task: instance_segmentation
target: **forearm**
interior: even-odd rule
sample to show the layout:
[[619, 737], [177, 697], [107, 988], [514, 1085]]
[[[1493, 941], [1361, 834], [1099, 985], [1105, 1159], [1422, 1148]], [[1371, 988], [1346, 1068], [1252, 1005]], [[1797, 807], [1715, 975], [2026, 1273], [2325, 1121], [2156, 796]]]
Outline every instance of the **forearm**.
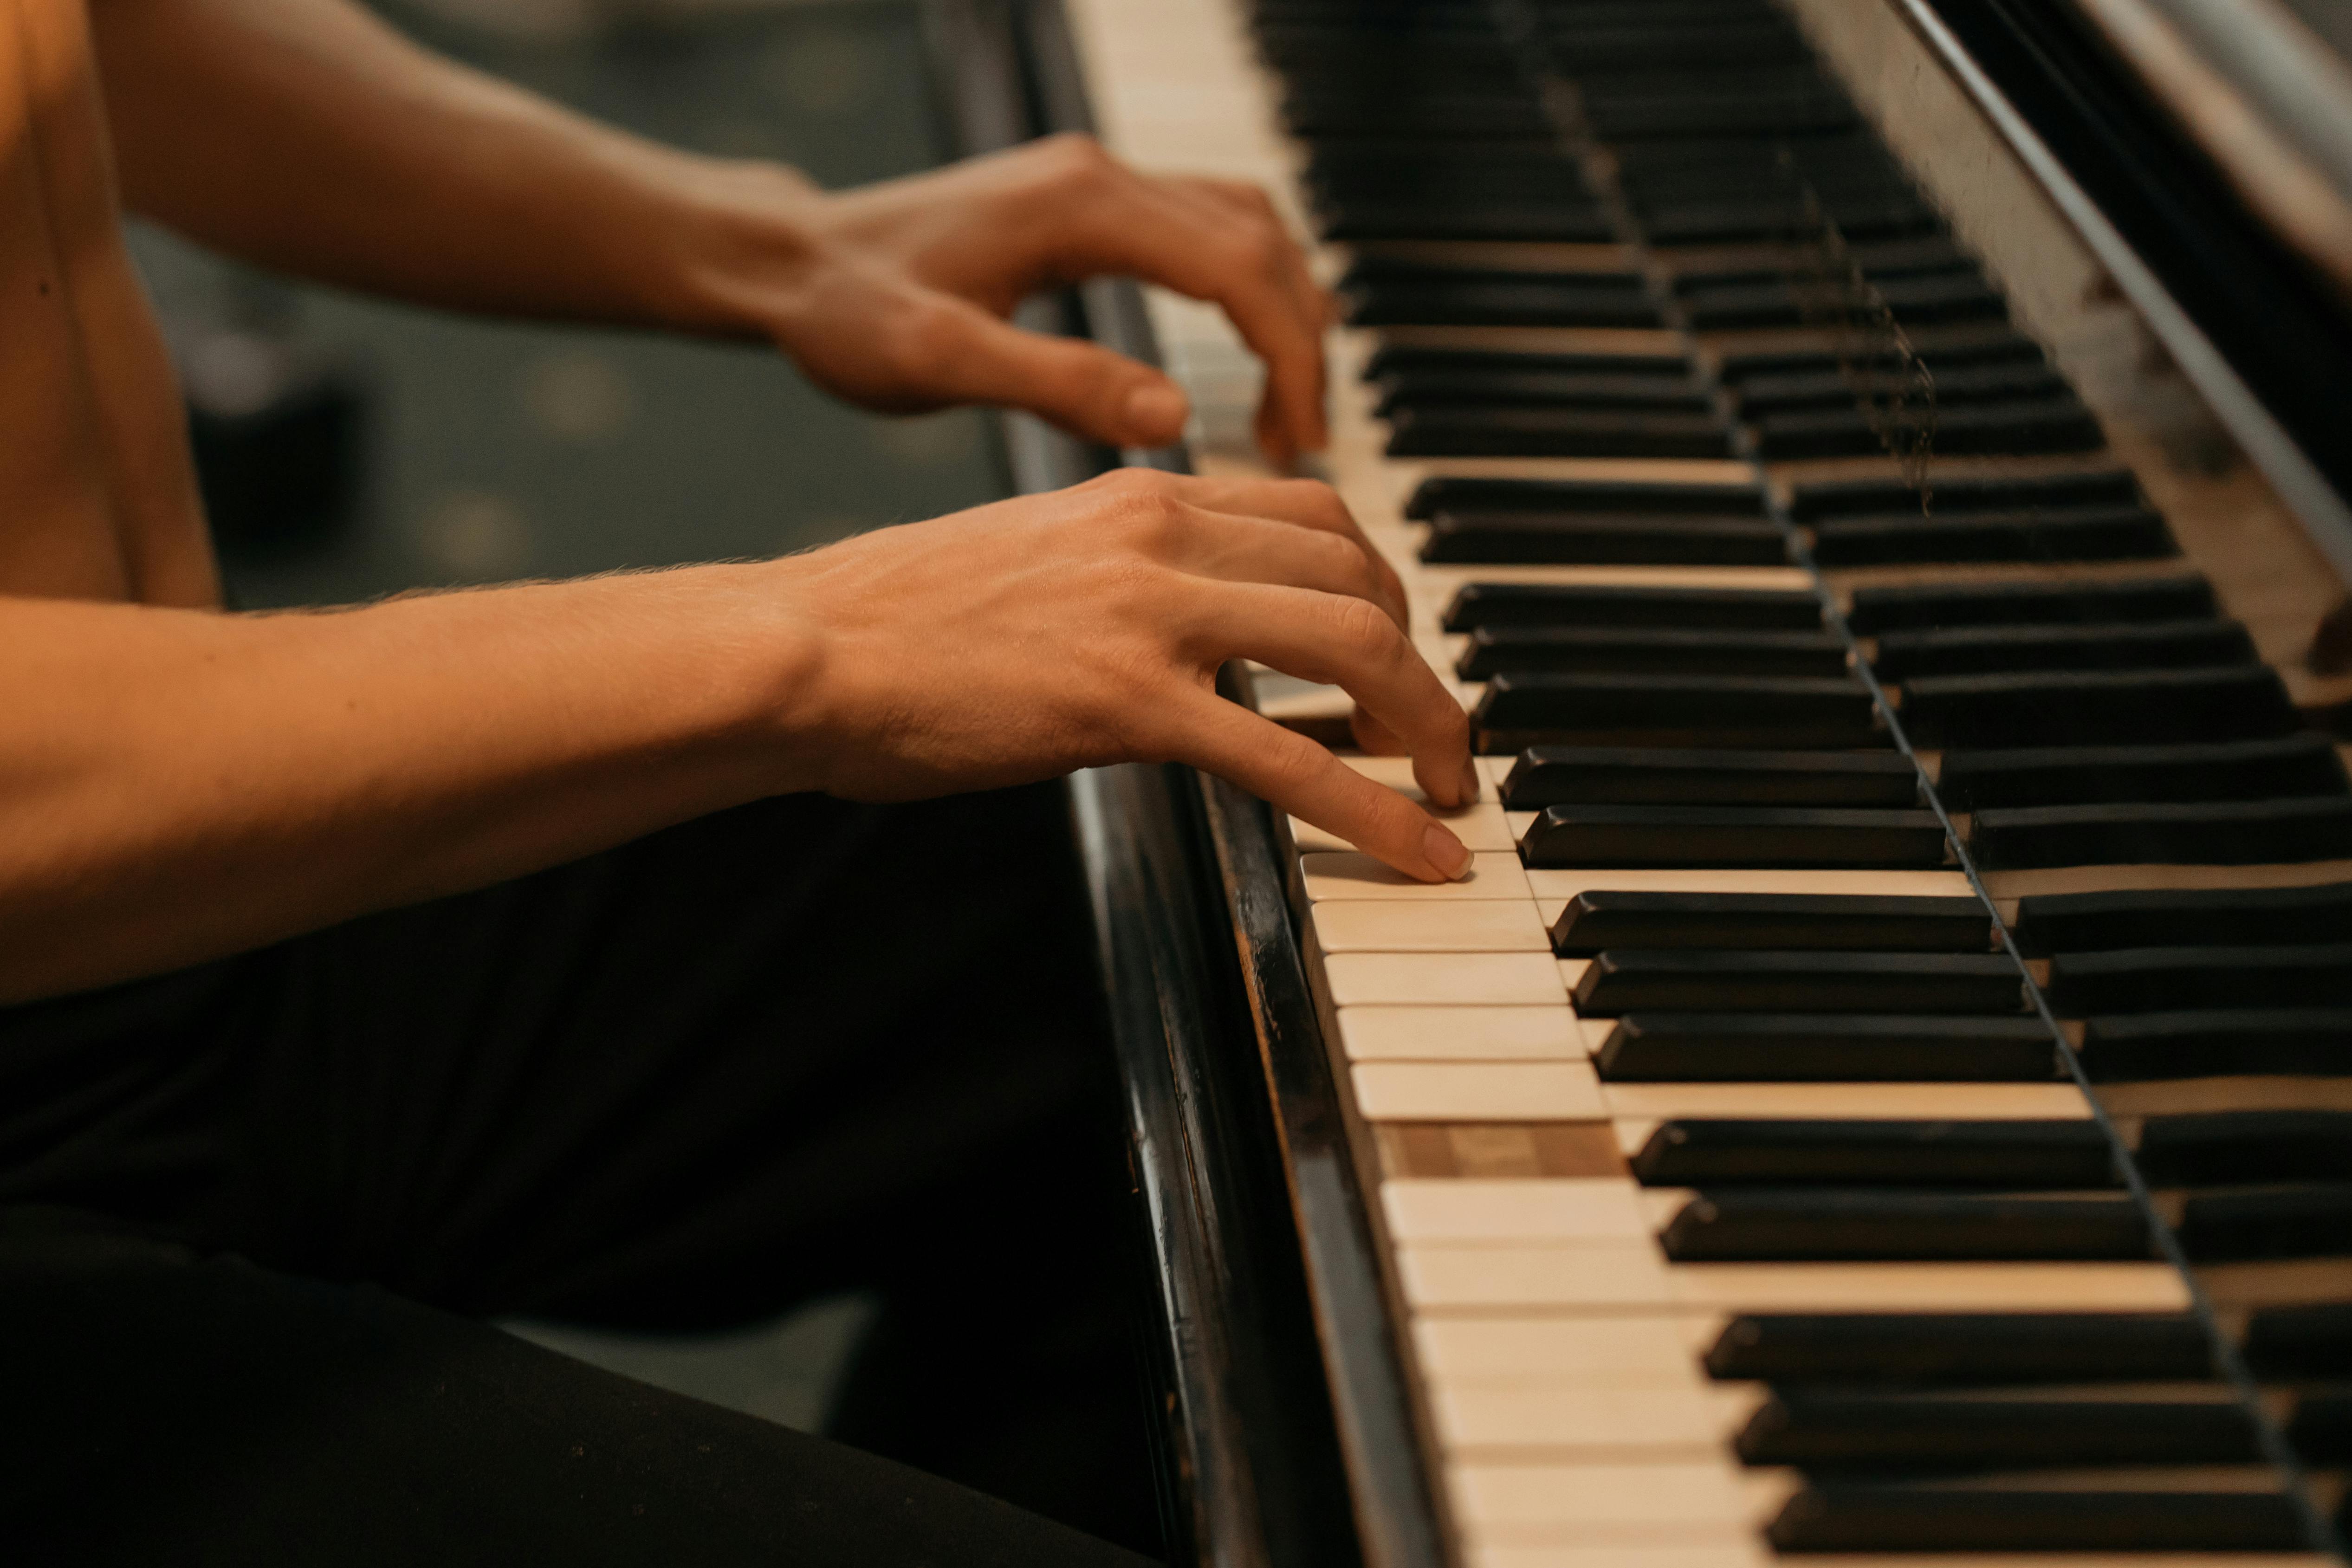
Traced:
[[301, 276], [456, 309], [630, 323], [727, 335], [759, 331], [704, 282], [712, 273], [740, 268], [746, 247], [788, 255], [794, 240], [779, 216], [799, 184], [786, 170], [695, 157], [594, 123], [533, 95], [419, 49], [347, 0], [95, 0], [91, 14], [127, 205], [207, 244]]
[[59, 993], [223, 955], [350, 916], [519, 876], [705, 812], [811, 784], [790, 742], [790, 711], [812, 665], [811, 641], [769, 588], [773, 567], [718, 568], [406, 599], [350, 612], [231, 616], [120, 605], [0, 599], [0, 1002]]

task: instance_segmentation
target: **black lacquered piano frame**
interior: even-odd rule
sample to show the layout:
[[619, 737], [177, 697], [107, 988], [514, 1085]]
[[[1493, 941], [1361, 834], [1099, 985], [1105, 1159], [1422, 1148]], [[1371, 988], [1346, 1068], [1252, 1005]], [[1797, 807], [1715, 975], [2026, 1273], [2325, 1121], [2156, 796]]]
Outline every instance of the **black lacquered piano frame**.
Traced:
[[[1264, 803], [1187, 767], [1132, 765], [1089, 771], [1070, 781], [1074, 816], [1090, 881], [1138, 1195], [1149, 1218], [1150, 1276], [1160, 1298], [1150, 1357], [1162, 1382], [1160, 1431], [1171, 1562], [1234, 1567], [1367, 1562], [1387, 1568], [1437, 1568], [1446, 1560], [1366, 1199], [1286, 896], [1282, 831]], [[1056, 131], [1093, 128], [1068, 26], [1055, 0], [936, 0], [926, 19], [959, 143], [973, 154]], [[1025, 493], [1079, 482], [1125, 462], [1184, 470], [1181, 450], [1123, 453], [1088, 446], [1018, 415], [1004, 420], [1005, 452], [1014, 487]], [[1024, 307], [1023, 325], [1090, 338], [1156, 363], [1154, 335], [1134, 285], [1111, 281]]]

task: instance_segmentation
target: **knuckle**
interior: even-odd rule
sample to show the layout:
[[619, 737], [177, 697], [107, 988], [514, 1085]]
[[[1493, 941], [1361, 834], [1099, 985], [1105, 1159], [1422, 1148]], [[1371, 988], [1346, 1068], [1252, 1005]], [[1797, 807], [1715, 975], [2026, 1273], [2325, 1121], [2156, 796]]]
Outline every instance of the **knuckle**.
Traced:
[[1362, 598], [1348, 597], [1337, 600], [1330, 613], [1330, 630], [1334, 642], [1344, 651], [1357, 659], [1369, 662], [1391, 658], [1402, 644], [1402, 635], [1379, 606]]
[[1056, 184], [1066, 187], [1089, 188], [1108, 183], [1123, 172], [1117, 159], [1093, 137], [1080, 132], [1061, 132], [1040, 142], [1038, 154]]

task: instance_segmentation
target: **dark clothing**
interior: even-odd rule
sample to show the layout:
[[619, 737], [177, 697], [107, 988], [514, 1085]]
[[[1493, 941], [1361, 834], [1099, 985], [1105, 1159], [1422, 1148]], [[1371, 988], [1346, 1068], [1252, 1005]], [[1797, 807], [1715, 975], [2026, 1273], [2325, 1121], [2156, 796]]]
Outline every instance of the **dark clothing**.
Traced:
[[[1141, 1560], [933, 1475], [1147, 1549], [1154, 1539], [1143, 1407], [1128, 1342], [1129, 1218], [1084, 903], [1059, 788], [1041, 788], [881, 809], [796, 796], [724, 813], [518, 882], [365, 919], [200, 969], [0, 1013], [0, 1541], [46, 1543], [41, 1563], [1110, 1564]], [[884, 1306], [845, 1382], [829, 1443], [595, 1371], [473, 1321], [507, 1312], [617, 1328], [688, 1330], [738, 1324], [843, 1289], [879, 1290]]]

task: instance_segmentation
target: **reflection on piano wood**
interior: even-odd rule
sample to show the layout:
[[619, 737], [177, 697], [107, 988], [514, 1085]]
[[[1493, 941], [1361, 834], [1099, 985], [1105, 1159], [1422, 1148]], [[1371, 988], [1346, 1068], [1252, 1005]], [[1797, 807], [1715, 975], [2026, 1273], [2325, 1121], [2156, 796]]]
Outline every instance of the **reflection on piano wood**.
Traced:
[[[2239, 461], [2066, 227], [1877, 0], [1355, 4], [1333, 0], [1071, 0], [1105, 139], [1135, 162], [1257, 179], [1293, 203], [1342, 300], [1329, 475], [1410, 587], [1415, 640], [1472, 712], [1489, 796], [1454, 819], [1477, 860], [1459, 883], [1420, 887], [1294, 820], [1290, 891], [1386, 1255], [1382, 1262], [1451, 1557], [1479, 1568], [1717, 1568], [1812, 1552], [1963, 1563], [2297, 1563], [2326, 1545], [2351, 1449], [2352, 1152], [2352, 793], [2330, 725], [2352, 690], [2302, 657], [2343, 586], [2257, 473]], [[1162, 350], [1196, 394], [1201, 467], [1247, 466], [1249, 363], [1213, 313], [1154, 295]], [[1260, 708], [1312, 733], [1345, 737], [1339, 694], [1259, 671]], [[1897, 165], [1865, 115], [1895, 113], [1893, 82], [1939, 135], [1941, 156]], [[1816, 61], [1808, 27], [1857, 81], [1856, 100]], [[1358, 758], [1368, 775], [1412, 794], [1398, 760]]]

